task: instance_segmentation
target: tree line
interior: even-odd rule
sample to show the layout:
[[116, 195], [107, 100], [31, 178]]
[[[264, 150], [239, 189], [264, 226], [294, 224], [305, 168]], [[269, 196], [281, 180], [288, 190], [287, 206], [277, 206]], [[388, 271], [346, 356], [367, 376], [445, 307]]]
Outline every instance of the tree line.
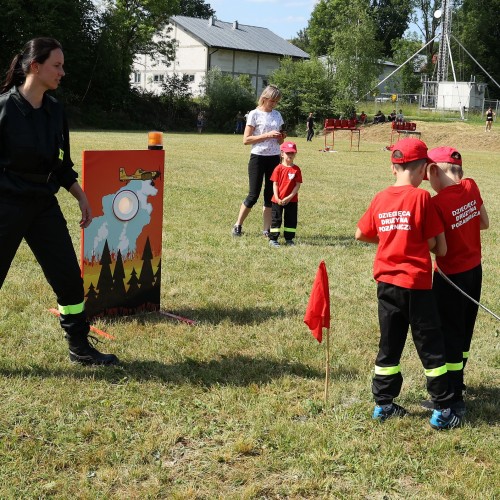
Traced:
[[[36, 36], [54, 36], [64, 46], [66, 77], [56, 96], [67, 106], [72, 125], [121, 128], [193, 129], [197, 112], [204, 110], [208, 119], [207, 126], [220, 131], [233, 131], [236, 110], [247, 111], [256, 105], [249, 78], [235, 79], [216, 70], [209, 72], [204, 84], [204, 95], [195, 98], [190, 94], [188, 81], [180, 75], [166, 76], [160, 96], [130, 89], [130, 76], [135, 54], [147, 54], [167, 62], [175, 56], [175, 43], [167, 29], [169, 18], [173, 15], [207, 18], [217, 12], [203, 0], [3, 0], [0, 12], [0, 68], [4, 75], [11, 59], [27, 40]], [[402, 68], [393, 78], [393, 84], [404, 94], [419, 93], [421, 72], [427, 73], [431, 79], [435, 70], [439, 39], [432, 41], [438, 32], [440, 20], [433, 15], [441, 6], [441, 0], [318, 0], [307, 24], [291, 41], [311, 55], [310, 61], [294, 62], [286, 58], [269, 80], [282, 88], [283, 96], [280, 108], [290, 128], [303, 122], [308, 112], [319, 110], [329, 116], [350, 115], [358, 98], [375, 94], [382, 59], [401, 64], [428, 42], [425, 51]], [[454, 0], [452, 33], [496, 81], [500, 81], [499, 35], [500, 28], [498, 16], [491, 14], [499, 10], [500, 0]], [[491, 82], [459, 45], [451, 42], [457, 80], [466, 81], [474, 74], [479, 81]], [[500, 91], [496, 85], [489, 84], [490, 97], [500, 97]], [[167, 36], [156, 37], [160, 32]]]

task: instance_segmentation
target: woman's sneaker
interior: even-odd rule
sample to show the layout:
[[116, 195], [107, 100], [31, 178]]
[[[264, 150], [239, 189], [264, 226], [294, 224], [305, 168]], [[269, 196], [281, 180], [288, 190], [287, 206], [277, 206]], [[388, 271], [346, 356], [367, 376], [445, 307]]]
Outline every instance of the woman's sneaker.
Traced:
[[460, 426], [461, 422], [460, 417], [450, 408], [445, 409], [436, 409], [434, 410], [430, 420], [430, 424], [433, 429], [440, 430], [451, 429]]
[[404, 417], [407, 413], [406, 409], [394, 403], [384, 405], [376, 405], [373, 413], [372, 418], [378, 420], [382, 422], [389, 418], [396, 417]]
[[243, 236], [242, 235], [242, 226], [240, 225], [236, 225], [236, 223], [233, 227], [232, 232], [232, 236], [237, 237]]

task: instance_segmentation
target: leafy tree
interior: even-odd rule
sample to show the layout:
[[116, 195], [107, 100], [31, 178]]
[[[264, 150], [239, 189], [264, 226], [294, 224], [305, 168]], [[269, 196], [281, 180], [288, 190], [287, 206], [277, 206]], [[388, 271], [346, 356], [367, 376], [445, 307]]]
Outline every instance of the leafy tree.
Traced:
[[278, 108], [290, 133], [298, 125], [304, 122], [309, 112], [313, 112], [319, 121], [331, 115], [332, 111], [331, 103], [332, 99], [332, 79], [325, 65], [316, 58], [295, 62], [290, 58], [285, 58], [281, 61], [279, 69], [273, 72], [270, 78], [272, 82], [280, 88], [282, 95]]
[[311, 14], [307, 29], [310, 45], [309, 45], [311, 54], [317, 56], [327, 55], [330, 51], [332, 46], [332, 36], [335, 31], [341, 27], [338, 15], [345, 5], [347, 0], [319, 0]]
[[[134, 58], [137, 53], [159, 56], [168, 60], [173, 58], [174, 50], [174, 43], [168, 36], [168, 31], [166, 27], [171, 16], [178, 9], [178, 0], [106, 0], [106, 8], [102, 18], [101, 41], [104, 46], [111, 51], [114, 58], [118, 75], [114, 85], [115, 91], [123, 95], [127, 93], [129, 86], [129, 79]], [[158, 33], [162, 33], [161, 37], [154, 38]]]
[[[498, 16], [491, 13], [499, 12], [500, 6], [500, 0], [463, 0], [452, 26], [453, 33], [470, 54], [479, 62], [496, 81], [500, 83], [500, 60], [498, 56], [500, 33], [500, 24]], [[463, 79], [469, 79], [470, 75], [480, 75], [483, 81], [488, 82], [489, 78], [463, 50], [452, 40], [451, 45], [455, 53], [454, 61], [456, 62], [457, 69], [461, 74]], [[500, 96], [500, 89], [491, 81], [489, 87], [494, 96]]]
[[203, 0], [180, 0], [179, 5], [179, 15], [191, 17], [202, 18], [204, 19], [214, 15], [215, 11], [212, 7]]
[[425, 50], [425, 54], [427, 57], [427, 73], [432, 74], [434, 68], [433, 57], [437, 53], [439, 42], [435, 40], [431, 42], [436, 35], [437, 29], [441, 22], [441, 20], [434, 17], [434, 13], [441, 6], [442, 0], [416, 0], [416, 6], [417, 10], [413, 19], [417, 27], [423, 36], [425, 44], [430, 43]]
[[352, 0], [338, 16], [342, 28], [335, 31], [332, 36], [333, 49], [330, 53], [335, 68], [334, 83], [335, 87], [334, 98], [334, 105], [337, 112], [350, 117], [354, 111], [354, 103], [373, 88], [380, 72], [380, 66], [378, 62], [380, 57], [380, 42], [375, 41], [376, 25], [365, 8], [366, 4], [363, 0]]
[[187, 75], [180, 76], [175, 74], [173, 75], [165, 75], [165, 79], [162, 85], [162, 90], [160, 98], [163, 105], [163, 112], [167, 127], [170, 128], [186, 125], [185, 120], [189, 120], [191, 123], [195, 120], [191, 117], [191, 99], [192, 95]]
[[375, 39], [383, 44], [383, 54], [387, 57], [391, 57], [393, 53], [391, 42], [396, 39], [400, 39], [408, 27], [412, 14], [414, 0], [370, 0], [370, 14], [374, 21], [376, 26], [376, 34]]
[[207, 75], [204, 79], [202, 86], [204, 94], [201, 100], [201, 105], [206, 112], [208, 127], [215, 130], [229, 132], [234, 130], [235, 117], [238, 110], [242, 111], [252, 109], [255, 105], [255, 96], [250, 84], [249, 77], [244, 78], [235, 78], [231, 75], [222, 73], [220, 69], [216, 67], [208, 71]]
[[[395, 87], [398, 88], [400, 93], [405, 94], [414, 94], [419, 92], [421, 85], [419, 70], [419, 61], [417, 56], [404, 65], [391, 79]], [[414, 33], [407, 38], [395, 39], [392, 43], [392, 47], [394, 54], [393, 60], [396, 64], [401, 65], [417, 52], [421, 48], [422, 44], [418, 36]]]
[[79, 102], [85, 93], [88, 81], [88, 76], [91, 72], [94, 62], [95, 40], [98, 26], [96, 22], [97, 14], [94, 4], [91, 0], [74, 0], [70, 2], [63, 0], [2, 0], [0, 11], [0, 68], [2, 79], [15, 53], [20, 52], [24, 44], [29, 40], [38, 36], [49, 36], [58, 39], [63, 46], [65, 57], [65, 64], [66, 76], [60, 89], [57, 94], [67, 102]]
[[296, 36], [290, 40], [288, 41], [294, 45], [299, 48], [308, 53], [310, 50], [310, 42], [308, 33], [307, 29], [303, 29], [298, 32]]
[[406, 30], [411, 19], [412, 10], [415, 0], [364, 0], [352, 2], [348, 0], [320, 0], [316, 5], [311, 15], [306, 32], [310, 52], [316, 55], [326, 55], [332, 51], [334, 43], [334, 34], [338, 31], [343, 32], [357, 21], [359, 17], [368, 15], [375, 24], [375, 32], [372, 39], [382, 43], [382, 53], [389, 58], [392, 54], [391, 40], [401, 37]]

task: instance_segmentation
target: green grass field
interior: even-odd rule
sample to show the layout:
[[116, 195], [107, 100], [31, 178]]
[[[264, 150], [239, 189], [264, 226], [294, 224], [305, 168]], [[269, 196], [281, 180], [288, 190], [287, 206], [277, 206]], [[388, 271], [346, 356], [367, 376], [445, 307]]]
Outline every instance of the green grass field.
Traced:
[[[426, 397], [424, 374], [411, 340], [407, 344], [401, 366], [405, 380], [400, 401], [411, 413], [407, 418], [379, 424], [372, 421], [371, 377], [378, 343], [376, 288], [371, 272], [375, 247], [354, 242], [355, 225], [374, 193], [393, 182], [386, 142], [362, 142], [360, 152], [350, 152], [345, 139], [336, 144], [337, 153], [321, 153], [322, 137], [310, 143], [299, 137], [297, 162], [303, 172], [296, 248], [271, 249], [261, 234], [261, 211], [257, 206], [246, 221], [243, 238], [234, 239], [229, 235], [247, 188], [246, 166], [251, 149], [242, 145], [240, 135], [166, 134], [163, 141], [166, 150], [162, 308], [197, 321], [194, 327], [153, 314], [99, 322], [95, 325], [117, 337], [100, 348], [118, 355], [123, 365], [111, 368], [87, 368], [70, 364], [62, 331], [48, 310], [56, 301], [29, 249], [23, 243], [0, 294], [0, 320], [2, 351], [0, 357], [0, 498], [203, 499], [363, 498], [368, 499], [500, 499], [500, 379], [499, 322], [480, 311], [470, 360], [466, 370], [468, 413], [464, 427], [448, 432], [434, 432], [428, 425], [429, 414], [418, 405]], [[463, 151], [466, 174], [478, 181], [490, 218], [491, 228], [483, 234], [483, 304], [500, 313], [499, 148]], [[302, 321], [318, 263], [326, 261], [330, 281], [332, 365], [329, 406], [323, 404], [325, 346], [318, 344]], [[72, 132], [73, 159], [80, 169], [81, 149], [145, 149], [147, 133]], [[58, 195], [78, 250], [79, 238], [77, 205], [68, 193]], [[478, 124], [470, 133], [482, 133]]]

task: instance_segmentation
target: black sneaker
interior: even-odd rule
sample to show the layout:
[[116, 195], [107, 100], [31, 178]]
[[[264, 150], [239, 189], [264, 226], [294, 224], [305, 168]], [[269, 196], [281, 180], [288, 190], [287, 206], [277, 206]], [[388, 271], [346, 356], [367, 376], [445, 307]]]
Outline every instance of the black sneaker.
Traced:
[[233, 227], [232, 232], [232, 236], [234, 237], [238, 237], [242, 236], [242, 226], [240, 225], [236, 225], [236, 223]]

